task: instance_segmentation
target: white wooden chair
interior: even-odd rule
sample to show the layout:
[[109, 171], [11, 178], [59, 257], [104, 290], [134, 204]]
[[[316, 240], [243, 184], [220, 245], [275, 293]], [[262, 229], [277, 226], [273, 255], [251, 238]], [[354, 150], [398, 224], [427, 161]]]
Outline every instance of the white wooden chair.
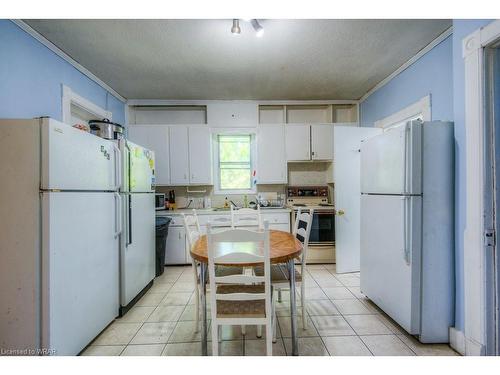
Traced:
[[[188, 243], [189, 249], [192, 249], [196, 241], [202, 234], [201, 228], [199, 222], [197, 214], [195, 209], [193, 209], [193, 215], [186, 215], [182, 213], [186, 235]], [[195, 287], [195, 310], [196, 332], [200, 331], [199, 330], [200, 308], [200, 296], [199, 283], [198, 262], [194, 259], [191, 260], [192, 267], [194, 279]]]
[[231, 225], [232, 229], [239, 227], [243, 227], [262, 230], [263, 228], [262, 216], [261, 215], [260, 206], [257, 206], [257, 209], [244, 208], [236, 209], [231, 204]]
[[[218, 233], [212, 233], [211, 224], [207, 228], [208, 265], [210, 285], [212, 344], [213, 355], [219, 355], [219, 333], [221, 325], [264, 325], [266, 329], [266, 352], [268, 356], [272, 355], [272, 344], [273, 328], [276, 324], [274, 314], [271, 279], [270, 278], [270, 250], [269, 225], [266, 220], [263, 231], [254, 231], [243, 229], [233, 229]], [[215, 264], [221, 265], [228, 264], [248, 264], [257, 263], [264, 263], [262, 277], [251, 274], [246, 274], [223, 276], [217, 276], [215, 269]], [[253, 243], [253, 249], [258, 251], [244, 251], [248, 248], [248, 244], [244, 245], [246, 249], [238, 250], [238, 242]]]
[[[303, 250], [301, 256], [301, 269], [300, 274], [296, 269], [295, 274], [295, 279], [296, 283], [300, 283], [301, 297], [302, 314], [303, 330], [307, 329], [306, 298], [306, 294], [305, 289], [306, 285], [305, 281], [306, 273], [306, 260], [310, 234], [314, 210], [310, 208], [309, 212], [301, 212], [300, 208], [297, 212], [297, 214], [292, 234], [303, 244]], [[287, 266], [282, 264], [281, 264], [271, 266], [271, 278], [273, 287], [280, 293], [282, 289], [289, 289], [289, 275]], [[261, 267], [257, 267], [254, 272], [258, 275], [262, 275], [262, 271]], [[275, 341], [275, 330], [274, 332], [273, 341]]]
[[[193, 215], [188, 215], [182, 214], [189, 249], [192, 249], [195, 243], [203, 233], [199, 222], [197, 214], [195, 209], [193, 209]], [[199, 323], [201, 311], [200, 308], [200, 277], [198, 268], [199, 264], [194, 258], [191, 262], [195, 286], [195, 310], [196, 332], [199, 332]], [[217, 267], [216, 272], [219, 275], [226, 275], [241, 274], [244, 270], [239, 267]]]

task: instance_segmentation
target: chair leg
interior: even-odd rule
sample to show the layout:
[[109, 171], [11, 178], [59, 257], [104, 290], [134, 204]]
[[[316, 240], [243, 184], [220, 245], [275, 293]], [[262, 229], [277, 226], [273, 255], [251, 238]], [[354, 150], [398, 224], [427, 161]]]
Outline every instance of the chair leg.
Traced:
[[272, 342], [275, 343], [277, 342], [276, 336], [277, 328], [277, 322], [275, 304], [273, 300], [272, 303], [272, 325], [273, 333]]
[[257, 328], [257, 332], [256, 336], [259, 338], [262, 338], [262, 325], [258, 325]]
[[266, 325], [266, 355], [268, 356], [272, 356], [272, 337], [273, 335], [272, 330], [272, 326], [271, 322], [272, 318], [271, 318]]
[[195, 331], [196, 333], [199, 332], [200, 310], [200, 300], [199, 289], [198, 285], [195, 285], [195, 299], [196, 297], [195, 304]]
[[218, 339], [219, 341], [217, 342], [221, 343], [222, 341], [222, 327], [220, 324], [218, 327]]
[[303, 329], [305, 330], [308, 328], [307, 319], [306, 298], [305, 293], [305, 284], [303, 283], [301, 283], [301, 297], [302, 311], [302, 315]]
[[219, 337], [218, 336], [219, 326], [212, 321], [212, 355], [214, 356], [218, 356]]

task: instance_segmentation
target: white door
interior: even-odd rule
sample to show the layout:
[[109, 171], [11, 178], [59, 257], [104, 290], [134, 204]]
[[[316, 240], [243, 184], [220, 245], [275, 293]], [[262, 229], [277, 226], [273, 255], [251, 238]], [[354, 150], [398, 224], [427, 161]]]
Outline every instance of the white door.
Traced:
[[169, 127], [165, 125], [138, 125], [134, 126], [130, 126], [128, 130], [128, 139], [153, 151], [154, 151], [155, 161], [155, 169], [156, 185], [166, 185], [170, 184], [169, 146]]
[[361, 258], [360, 287], [362, 292], [406, 330], [412, 334], [418, 334], [420, 330], [420, 304], [421, 210], [422, 198], [418, 196], [370, 195], [362, 195], [361, 202]]
[[189, 165], [190, 175], [189, 179], [191, 184], [205, 184], [209, 185], [212, 184], [212, 161], [210, 129], [206, 126], [201, 127], [189, 127]]
[[125, 201], [123, 205], [125, 212], [123, 224], [124, 228], [120, 251], [121, 286], [120, 290], [122, 306], [126, 306], [155, 276], [155, 221], [154, 194], [150, 193], [132, 193], [123, 195]]
[[182, 227], [169, 227], [168, 235], [166, 240], [165, 265], [185, 264], [187, 263], [186, 258], [186, 240], [185, 229]]
[[420, 122], [415, 121], [388, 130], [382, 134], [372, 138], [363, 143], [361, 147], [361, 167], [364, 172], [361, 179], [361, 189], [363, 193], [388, 194], [421, 194], [421, 147], [422, 127]]
[[115, 143], [53, 120], [42, 120], [41, 130], [42, 158], [42, 165], [41, 188], [45, 190], [53, 189], [62, 190], [118, 190], [119, 186], [118, 167], [119, 159], [119, 150]]
[[42, 198], [42, 347], [56, 350], [56, 355], [76, 355], [88, 344], [118, 315], [119, 303], [119, 250], [117, 234], [120, 230], [119, 213], [119, 199], [115, 193], [51, 192], [43, 192]]
[[169, 148], [170, 158], [170, 169], [171, 185], [185, 185], [189, 184], [189, 153], [188, 132], [188, 128], [184, 126], [172, 126], [170, 129]]
[[311, 158], [314, 160], [333, 160], [333, 144], [334, 128], [332, 124], [319, 124], [317, 125], [311, 125]]
[[295, 161], [310, 160], [310, 125], [300, 125], [286, 124], [285, 127], [285, 134], [286, 156], [287, 161]]
[[259, 184], [266, 184], [287, 183], [287, 167], [285, 153], [284, 125], [261, 125], [258, 130], [257, 147], [257, 157], [258, 161], [257, 174]]
[[360, 156], [359, 150], [361, 142], [380, 133], [382, 129], [374, 128], [334, 126], [334, 189], [336, 214], [335, 221], [335, 234], [336, 268], [339, 273], [359, 271], [360, 253]]

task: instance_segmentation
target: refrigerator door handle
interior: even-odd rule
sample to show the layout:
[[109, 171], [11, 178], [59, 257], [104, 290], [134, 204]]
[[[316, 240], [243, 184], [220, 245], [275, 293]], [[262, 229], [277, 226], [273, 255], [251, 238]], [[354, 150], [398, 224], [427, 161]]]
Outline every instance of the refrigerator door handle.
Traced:
[[122, 175], [121, 156], [120, 149], [114, 143], [113, 148], [113, 149], [115, 160], [115, 190], [119, 190], [121, 188], [122, 182]]
[[128, 224], [127, 237], [128, 237], [127, 241], [127, 245], [133, 244], [132, 243], [132, 207], [131, 196], [129, 193], [128, 198], [128, 210], [127, 208]]
[[403, 183], [403, 194], [408, 193], [408, 188], [407, 184], [408, 178], [408, 158], [409, 160], [408, 154], [410, 151], [408, 148], [408, 133], [409, 127], [407, 122], [403, 127], [404, 146], [403, 149], [403, 177], [402, 175]]
[[116, 232], [115, 230], [114, 236], [115, 238], [119, 236], [122, 233], [123, 229], [121, 214], [122, 210], [122, 203], [120, 195], [118, 193], [114, 193], [115, 201], [115, 226]]
[[408, 212], [409, 212], [408, 208], [408, 204], [410, 200], [408, 196], [406, 196], [402, 198], [403, 202], [403, 253], [405, 261], [408, 266], [411, 262], [410, 257], [410, 247], [408, 243], [408, 231], [409, 233], [408, 226]]

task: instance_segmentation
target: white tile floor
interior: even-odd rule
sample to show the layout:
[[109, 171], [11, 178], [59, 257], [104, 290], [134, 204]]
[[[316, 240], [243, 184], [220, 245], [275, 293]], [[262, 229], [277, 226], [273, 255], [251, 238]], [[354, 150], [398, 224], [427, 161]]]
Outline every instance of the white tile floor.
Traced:
[[[302, 327], [302, 319], [298, 318], [299, 354], [316, 356], [395, 355], [458, 355], [447, 345], [424, 345], [409, 335], [362, 294], [359, 288], [359, 274], [336, 274], [334, 265], [309, 265], [306, 278], [308, 305], [308, 326], [305, 331]], [[167, 267], [163, 275], [156, 279], [153, 286], [124, 317], [117, 319], [84, 351], [82, 355], [152, 355], [178, 356], [183, 355], [201, 355], [200, 334], [195, 332], [194, 315], [194, 287], [191, 266], [181, 267]], [[257, 338], [255, 327], [247, 327], [246, 336], [241, 335], [240, 326], [223, 328], [220, 355], [265, 355], [265, 341]], [[289, 293], [283, 291], [282, 302], [276, 304], [278, 319], [277, 341], [273, 347], [273, 355], [282, 356], [291, 353]], [[212, 345], [209, 341], [209, 355]], [[298, 308], [299, 318], [302, 312]]]

